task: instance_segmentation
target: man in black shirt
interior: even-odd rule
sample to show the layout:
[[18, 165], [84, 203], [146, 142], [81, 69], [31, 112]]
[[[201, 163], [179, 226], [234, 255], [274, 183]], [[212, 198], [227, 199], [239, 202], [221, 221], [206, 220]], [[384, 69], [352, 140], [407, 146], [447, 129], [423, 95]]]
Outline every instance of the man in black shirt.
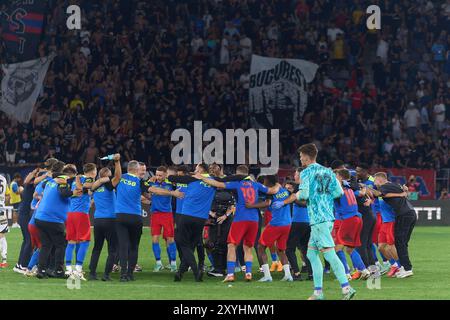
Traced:
[[396, 215], [394, 232], [395, 244], [400, 262], [402, 266], [397, 274], [397, 278], [405, 278], [413, 275], [412, 266], [409, 258], [408, 249], [408, 244], [417, 219], [414, 208], [407, 198], [407, 194], [403, 188], [399, 185], [388, 181], [386, 173], [381, 172], [374, 175], [375, 180], [374, 182], [378, 190], [372, 190], [373, 194], [378, 197], [383, 197], [384, 201], [392, 207]]

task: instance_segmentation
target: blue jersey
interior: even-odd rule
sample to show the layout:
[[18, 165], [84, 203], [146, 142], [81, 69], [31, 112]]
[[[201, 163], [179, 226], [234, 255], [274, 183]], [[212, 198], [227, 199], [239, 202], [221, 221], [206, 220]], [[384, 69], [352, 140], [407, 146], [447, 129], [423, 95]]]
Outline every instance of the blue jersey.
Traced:
[[[181, 212], [178, 212], [181, 214], [195, 217], [203, 219], [207, 219], [208, 218], [211, 207], [215, 194], [215, 189], [203, 181], [194, 179], [195, 180], [189, 183], [185, 190], [185, 194]], [[204, 175], [208, 177], [210, 175]]]
[[309, 220], [308, 211], [306, 206], [301, 206], [295, 203], [294, 202], [292, 209], [293, 213], [292, 214], [292, 222], [301, 223], [308, 223], [309, 225]]
[[[77, 212], [82, 213], [89, 214], [90, 202], [91, 198], [87, 191], [83, 191], [83, 194], [80, 196], [72, 196], [70, 199], [70, 203], [69, 212]], [[93, 180], [94, 179], [83, 176], [79, 178], [82, 185], [88, 182], [93, 182]], [[71, 186], [71, 190], [74, 191], [76, 188], [76, 181], [73, 181]]]
[[66, 221], [67, 217], [67, 213], [69, 209], [70, 203], [69, 197], [62, 196], [59, 189], [64, 188], [70, 189], [70, 185], [64, 184], [59, 185], [52, 179], [48, 179], [50, 180], [46, 183], [42, 199], [35, 214], [35, 219], [49, 222], [62, 223]]
[[120, 213], [137, 215], [142, 216], [141, 194], [147, 190], [148, 188], [144, 182], [138, 177], [132, 174], [127, 173], [123, 174], [116, 188], [116, 198], [115, 213]]
[[310, 220], [310, 224], [313, 225], [325, 222], [330, 222], [335, 220], [334, 215], [334, 199], [342, 197], [343, 192], [342, 188], [332, 170], [324, 167], [316, 163], [310, 165], [301, 172], [301, 182], [297, 196], [299, 200], [308, 200], [308, 212]]
[[[184, 200], [184, 198], [176, 198], [176, 213], [180, 213], [182, 212], [182, 208]], [[181, 192], [185, 193], [188, 186], [188, 184], [184, 183], [176, 183], [175, 185], [177, 190], [178, 190]]]
[[[272, 214], [272, 218], [268, 225], [279, 227], [277, 226], [290, 226], [292, 222], [290, 211], [290, 206], [285, 204], [282, 208], [276, 209], [269, 205], [269, 209]], [[289, 191], [281, 187], [278, 192], [273, 195], [273, 202], [278, 201], [283, 201], [287, 199], [290, 195]]]
[[[38, 196], [42, 197], [44, 190], [45, 185], [49, 180], [51, 178], [47, 177], [42, 180], [42, 181], [38, 183], [35, 189], [35, 193], [36, 192]], [[31, 209], [34, 210], [35, 210], [37, 205], [39, 201], [39, 199], [33, 198], [33, 199], [31, 203]]]
[[379, 198], [380, 211], [381, 213], [382, 221], [383, 223], [394, 222], [395, 220], [395, 214], [393, 208], [386, 202], [381, 198]]
[[244, 180], [240, 181], [226, 182], [225, 185], [226, 189], [232, 190], [236, 190], [237, 194], [236, 209], [235, 214], [233, 220], [234, 222], [247, 221], [252, 221], [259, 222], [259, 209], [253, 208], [246, 208], [245, 204], [247, 202], [254, 205], [257, 201], [259, 192], [264, 193], [268, 193], [268, 188], [261, 184], [253, 181], [248, 178]]
[[93, 196], [95, 207], [94, 218], [96, 219], [100, 218], [101, 219], [107, 218], [111, 219], [116, 218], [115, 208], [116, 196], [114, 189], [110, 181], [102, 185], [98, 188], [93, 191]]
[[348, 188], [349, 187], [344, 187], [344, 193], [340, 199], [335, 199], [335, 215], [339, 217], [342, 221], [343, 220], [350, 218], [354, 216], [358, 216], [361, 217], [361, 215], [358, 211], [358, 207], [355, 195], [352, 189]]
[[[154, 212], [158, 212], [171, 213], [172, 211], [172, 197], [163, 195], [152, 194], [151, 210], [154, 214]], [[173, 190], [173, 184], [166, 180], [161, 183], [157, 182], [152, 182], [149, 184], [151, 187], [155, 187], [167, 190]]]

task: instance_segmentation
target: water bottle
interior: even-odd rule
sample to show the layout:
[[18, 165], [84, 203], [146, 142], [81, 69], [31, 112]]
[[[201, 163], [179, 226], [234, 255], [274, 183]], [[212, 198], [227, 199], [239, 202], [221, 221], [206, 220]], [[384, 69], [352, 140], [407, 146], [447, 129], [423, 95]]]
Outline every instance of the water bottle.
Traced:
[[113, 154], [100, 158], [100, 160], [104, 161], [108, 160], [110, 161], [114, 159], [114, 155]]

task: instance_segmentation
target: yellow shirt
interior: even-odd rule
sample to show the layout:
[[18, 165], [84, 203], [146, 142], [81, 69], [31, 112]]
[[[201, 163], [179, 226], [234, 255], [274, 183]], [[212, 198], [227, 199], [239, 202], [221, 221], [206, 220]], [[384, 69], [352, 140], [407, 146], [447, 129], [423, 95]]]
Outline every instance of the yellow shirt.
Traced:
[[71, 101], [70, 104], [69, 108], [72, 110], [75, 110], [77, 107], [78, 104], [79, 106], [80, 104], [81, 110], [83, 110], [85, 106], [84, 107], [84, 103], [83, 101], [78, 99], [75, 99]]
[[353, 21], [354, 24], [357, 25], [359, 24], [361, 19], [364, 14], [364, 12], [360, 10], [355, 10], [352, 15]]
[[335, 41], [334, 46], [334, 59], [341, 59], [339, 60], [345, 59], [344, 46], [344, 41], [341, 39], [339, 39]]
[[7, 188], [6, 194], [9, 194], [10, 198], [10, 203], [11, 205], [22, 202], [21, 201], [21, 197], [20, 193], [16, 193], [12, 191], [13, 187], [12, 189], [13, 184], [16, 184], [16, 182], [12, 182], [9, 188]]

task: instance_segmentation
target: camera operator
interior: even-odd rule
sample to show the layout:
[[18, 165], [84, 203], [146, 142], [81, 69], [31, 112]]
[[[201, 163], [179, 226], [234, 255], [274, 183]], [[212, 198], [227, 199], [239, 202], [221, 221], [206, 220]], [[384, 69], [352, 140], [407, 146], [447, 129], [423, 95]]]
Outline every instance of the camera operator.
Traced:
[[[212, 253], [213, 261], [213, 269], [207, 274], [212, 277], [222, 277], [225, 275], [227, 259], [227, 239], [232, 221], [232, 215], [234, 211], [235, 197], [234, 199], [233, 191], [221, 189], [217, 189], [212, 205], [209, 218], [205, 226], [209, 226], [209, 237], [206, 243], [206, 249]], [[209, 172], [211, 176], [220, 178], [224, 177], [222, 165], [217, 164], [211, 164]]]

